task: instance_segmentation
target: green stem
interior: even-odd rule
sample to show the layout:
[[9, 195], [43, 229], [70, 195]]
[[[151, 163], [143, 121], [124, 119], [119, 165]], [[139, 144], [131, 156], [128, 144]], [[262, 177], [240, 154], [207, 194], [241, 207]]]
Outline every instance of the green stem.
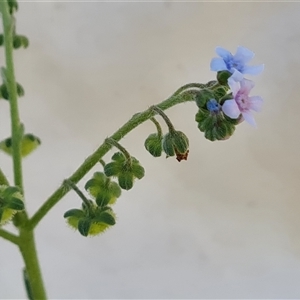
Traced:
[[2, 170], [0, 168], [0, 185], [7, 185], [8, 187], [9, 183], [8, 180]]
[[[7, 0], [0, 0], [0, 10], [2, 15], [4, 38], [6, 69], [2, 70], [4, 74], [3, 78], [8, 90], [9, 98], [11, 122], [12, 153], [13, 159], [14, 184], [19, 187], [24, 196], [22, 169], [21, 144], [22, 132], [22, 126], [20, 120], [19, 114], [16, 84], [13, 59], [13, 40], [15, 25], [15, 21], [13, 15], [9, 13], [9, 8]], [[14, 218], [14, 222], [19, 227], [20, 235], [18, 240], [4, 231], [1, 231], [4, 236], [9, 237], [12, 242], [18, 242], [19, 247], [24, 260], [25, 266], [28, 276], [28, 280], [32, 293], [34, 299], [46, 299], [46, 295], [43, 283], [35, 246], [33, 230], [26, 226], [28, 219], [26, 211], [18, 213]]]
[[1, 237], [17, 245], [19, 245], [19, 237], [14, 234], [11, 233], [3, 229], [0, 229], [0, 237]]
[[15, 76], [13, 58], [13, 40], [14, 22], [14, 17], [9, 13], [9, 9], [7, 1], [1, 0], [0, 3], [0, 8], [2, 15], [4, 35], [5, 59], [6, 63], [6, 67], [5, 78], [9, 96], [10, 111], [11, 119], [12, 141], [12, 153], [13, 159], [14, 179], [15, 185], [19, 187], [23, 191], [22, 163], [21, 158], [21, 128], [17, 98], [17, 93]]
[[167, 125], [170, 132], [174, 132], [175, 130], [175, 129], [172, 123], [168, 117], [160, 108], [156, 106], [151, 106], [152, 110], [159, 114], [164, 120]]
[[190, 83], [183, 86], [178, 89], [173, 95], [173, 96], [178, 95], [184, 91], [188, 90], [189, 89], [194, 89], [194, 88], [198, 89], [202, 89], [207, 87], [213, 84], [214, 84], [218, 83], [215, 81], [211, 81], [206, 84], [198, 83]]
[[33, 231], [32, 230], [28, 230], [21, 228], [20, 231], [20, 236], [19, 247], [25, 263], [25, 267], [28, 277], [28, 283], [30, 286], [30, 290], [32, 294], [33, 299], [43, 300], [47, 298], [43, 282], [40, 268], [38, 260]]
[[82, 200], [85, 204], [87, 207], [91, 208], [91, 204], [87, 198], [85, 196], [73, 182], [69, 180], [66, 180], [64, 181], [66, 185], [73, 189]]
[[[97, 150], [86, 159], [83, 163], [69, 178], [75, 184], [82, 179], [84, 175], [88, 173], [97, 162], [110, 150], [111, 146], [104, 142]], [[39, 223], [46, 214], [50, 211], [69, 190], [65, 188], [64, 184], [62, 184], [46, 201], [37, 211], [29, 221], [28, 225], [33, 228]], [[117, 141], [121, 139], [139, 125], [153, 117], [155, 113], [151, 107], [143, 112], [135, 114], [132, 118], [111, 136], [111, 138]], [[199, 90], [188, 90], [190, 91], [182, 92], [179, 94], [175, 94], [169, 98], [157, 105], [161, 110], [165, 110], [180, 103], [182, 103], [195, 100], [195, 97]]]
[[156, 127], [158, 136], [161, 137], [162, 135], [162, 129], [158, 121], [157, 121], [154, 117], [150, 119], [155, 125]]
[[130, 154], [122, 145], [112, 138], [108, 138], [104, 141], [107, 143], [115, 147], [121, 151], [124, 155], [126, 158], [126, 159], [130, 166], [131, 166], [132, 162], [131, 156]]

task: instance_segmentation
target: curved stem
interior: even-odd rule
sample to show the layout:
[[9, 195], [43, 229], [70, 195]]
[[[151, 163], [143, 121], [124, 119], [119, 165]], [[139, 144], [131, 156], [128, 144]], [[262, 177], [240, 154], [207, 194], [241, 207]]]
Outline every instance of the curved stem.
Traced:
[[88, 208], [91, 208], [91, 203], [89, 201], [76, 185], [76, 183], [75, 185], [72, 181], [68, 180], [65, 180], [64, 183], [68, 186], [73, 189], [82, 200]]
[[215, 83], [217, 82], [215, 81], [211, 81], [206, 84], [198, 83], [190, 83], [183, 86], [178, 89], [173, 95], [174, 96], [178, 95], [184, 91], [186, 91], [186, 90], [194, 88], [201, 89], [208, 87], [212, 82]]
[[[90, 171], [95, 164], [110, 150], [111, 146], [104, 142], [97, 150], [86, 159], [83, 163], [69, 178], [75, 184], [82, 179], [85, 174]], [[46, 201], [37, 211], [29, 221], [27, 225], [31, 228], [34, 228], [52, 208], [69, 190], [64, 187], [63, 183]], [[153, 117], [155, 113], [151, 107], [143, 112], [135, 114], [132, 118], [111, 136], [112, 139], [118, 141], [135, 128], [139, 125]], [[161, 110], [165, 110], [180, 103], [182, 103], [195, 100], [195, 97], [199, 90], [189, 90], [178, 95], [174, 95], [157, 105]]]
[[115, 140], [111, 138], [108, 138], [104, 141], [107, 143], [115, 147], [121, 151], [124, 155], [126, 159], [130, 166], [131, 166], [132, 162], [132, 159], [130, 153], [119, 143]]
[[152, 117], [150, 120], [155, 124], [157, 131], [158, 136], [161, 137], [162, 135], [162, 129], [159, 123], [155, 118], [156, 117]]
[[169, 131], [170, 132], [174, 132], [175, 130], [175, 129], [172, 123], [168, 117], [161, 109], [156, 106], [154, 106], [150, 107], [163, 118], [168, 127]]
[[0, 237], [1, 237], [17, 245], [19, 245], [19, 238], [18, 236], [7, 231], [3, 229], [0, 229]]

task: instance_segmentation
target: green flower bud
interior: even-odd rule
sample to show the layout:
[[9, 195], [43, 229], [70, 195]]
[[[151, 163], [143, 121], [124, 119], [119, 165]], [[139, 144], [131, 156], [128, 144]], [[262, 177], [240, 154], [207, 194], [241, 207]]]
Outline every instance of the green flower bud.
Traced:
[[19, 190], [19, 188], [11, 186], [1, 185], [0, 186], [0, 225], [1, 225], [12, 219], [12, 218], [16, 212], [21, 211], [25, 208], [24, 207], [23, 197]]
[[69, 225], [79, 231], [81, 235], [85, 236], [92, 235], [97, 235], [103, 232], [107, 229], [115, 224], [115, 215], [111, 208], [107, 206], [105, 207], [99, 207], [92, 203], [91, 207], [87, 208], [85, 205], [82, 210], [76, 209], [72, 209], [68, 211], [64, 214], [64, 218], [66, 218]]
[[141, 166], [139, 162], [136, 158], [132, 157], [132, 164], [130, 169], [129, 169], [132, 173], [134, 177], [138, 179], [142, 179], [144, 177], [145, 173], [145, 169]]
[[96, 172], [95, 174], [94, 172], [93, 178], [88, 181], [85, 186], [85, 189], [96, 199], [96, 203], [100, 206], [105, 206], [109, 204], [113, 204], [115, 203], [117, 198], [121, 196], [121, 190], [118, 184], [114, 182], [108, 177], [104, 174], [100, 172]]
[[[7, 87], [5, 84], [3, 84], [0, 86], [0, 90], [1, 98], [2, 98], [6, 100], [9, 100], [9, 95]], [[16, 88], [18, 96], [21, 97], [25, 95], [25, 92], [23, 87], [18, 83], [16, 83]]]
[[189, 143], [187, 136], [182, 132], [180, 131], [170, 131], [170, 132], [166, 134], [163, 138], [162, 145], [164, 151], [167, 155], [168, 156], [172, 156], [176, 155], [177, 156], [177, 160], [180, 161], [183, 159], [187, 159], [187, 158]]
[[4, 43], [4, 35], [2, 34], [0, 34], [0, 45], [1, 47]]
[[29, 42], [28, 38], [22, 35], [15, 35], [13, 39], [13, 45], [14, 49], [17, 49], [21, 47], [27, 48], [29, 44]]
[[133, 186], [134, 178], [133, 174], [130, 172], [122, 172], [118, 177], [118, 182], [121, 188], [126, 190], [130, 190]]
[[[22, 157], [25, 157], [26, 156], [36, 149], [41, 143], [40, 139], [32, 134], [24, 134], [21, 141], [21, 153]], [[0, 150], [1, 150], [10, 155], [12, 155], [12, 139], [10, 138], [8, 138], [0, 142]]]
[[127, 190], [131, 189], [135, 178], [140, 179], [144, 177], [145, 171], [136, 158], [132, 157], [131, 156], [129, 160], [122, 152], [116, 152], [112, 157], [112, 162], [105, 165], [104, 172], [106, 176], [113, 176], [118, 177], [118, 182], [121, 188]]
[[148, 136], [144, 144], [146, 149], [152, 156], [156, 157], [160, 157], [162, 153], [162, 136], [157, 134], [158, 133], [153, 133]]
[[16, 11], [18, 10], [18, 4], [16, 0], [7, 0], [9, 7], [10, 14], [12, 14]]
[[225, 70], [223, 71], [219, 71], [217, 74], [217, 80], [220, 85], [227, 85], [228, 78], [232, 76], [232, 73], [228, 72], [230, 71]]
[[199, 91], [196, 97], [196, 103], [199, 108], [201, 108], [205, 107], [207, 102], [211, 99], [214, 99], [215, 97], [214, 92], [211, 90], [207, 88], [204, 88]]
[[199, 109], [198, 113], [197, 113], [195, 118], [198, 123], [198, 127], [200, 131], [204, 132], [205, 138], [212, 141], [219, 140], [224, 140], [230, 137], [233, 133], [235, 129], [234, 123], [226, 116], [220, 111], [216, 112], [202, 109]]

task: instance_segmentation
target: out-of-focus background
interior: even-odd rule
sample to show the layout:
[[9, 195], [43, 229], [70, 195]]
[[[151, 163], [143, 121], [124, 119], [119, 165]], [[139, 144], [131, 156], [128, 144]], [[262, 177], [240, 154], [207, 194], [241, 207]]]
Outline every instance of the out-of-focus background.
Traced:
[[[63, 217], [64, 211], [80, 206], [80, 199], [71, 191], [42, 221], [35, 235], [49, 299], [155, 298], [300, 298], [300, 210], [299, 187], [300, 163], [299, 155], [300, 103], [299, 93], [300, 41], [300, 3], [236, 3], [179, 3], [171, 2], [153, 3], [24, 2], [20, 1], [17, 16], [17, 32], [29, 36], [30, 48], [15, 52], [16, 78], [25, 88], [26, 96], [19, 101], [22, 119], [28, 131], [42, 138], [42, 146], [24, 161], [27, 207], [32, 215], [63, 179], [69, 176], [97, 146], [135, 113], [165, 99], [181, 86], [190, 82], [206, 82], [216, 77], [208, 68], [216, 46], [221, 46], [235, 53], [237, 45], [245, 46], [256, 53], [253, 64], [265, 63], [265, 70], [261, 75], [249, 78], [257, 82], [252, 95], [261, 95], [264, 100], [263, 111], [255, 116], [259, 129], [253, 128], [245, 122], [238, 126], [234, 135], [228, 141], [212, 142], [205, 139], [194, 120], [197, 109], [193, 102], [170, 109], [168, 113], [176, 127], [186, 133], [190, 140], [189, 160], [178, 163], [175, 159], [153, 158], [143, 149], [144, 139], [155, 130], [151, 122], [145, 123], [122, 140], [123, 145], [140, 160], [146, 170], [145, 178], [137, 182], [131, 191], [124, 191], [114, 208], [118, 216], [117, 225], [99, 237], [85, 238], [67, 226]], [[0, 271], [0, 299], [25, 298], [21, 275], [22, 261], [15, 246], [1, 239]], [[10, 134], [7, 102], [0, 101], [0, 128], [1, 140]], [[13, 179], [9, 157], [0, 152], [1, 168]], [[78, 185], [83, 188], [92, 172]], [[100, 163], [93, 171], [101, 171]], [[108, 161], [113, 152], [104, 157]]]

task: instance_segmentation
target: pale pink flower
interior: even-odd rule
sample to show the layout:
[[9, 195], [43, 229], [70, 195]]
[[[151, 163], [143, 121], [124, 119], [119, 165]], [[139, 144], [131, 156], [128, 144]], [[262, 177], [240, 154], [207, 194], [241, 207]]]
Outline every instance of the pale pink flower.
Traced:
[[222, 111], [223, 109], [224, 114], [233, 119], [237, 119], [242, 113], [243, 119], [256, 128], [256, 124], [253, 116], [252, 115], [251, 110], [258, 112], [261, 110], [263, 99], [259, 96], [249, 96], [250, 91], [254, 86], [254, 82], [250, 81], [252, 80], [243, 79], [239, 81], [234, 80], [234, 76], [228, 79], [228, 84], [232, 92], [233, 98], [234, 99], [226, 100], [222, 106]]

